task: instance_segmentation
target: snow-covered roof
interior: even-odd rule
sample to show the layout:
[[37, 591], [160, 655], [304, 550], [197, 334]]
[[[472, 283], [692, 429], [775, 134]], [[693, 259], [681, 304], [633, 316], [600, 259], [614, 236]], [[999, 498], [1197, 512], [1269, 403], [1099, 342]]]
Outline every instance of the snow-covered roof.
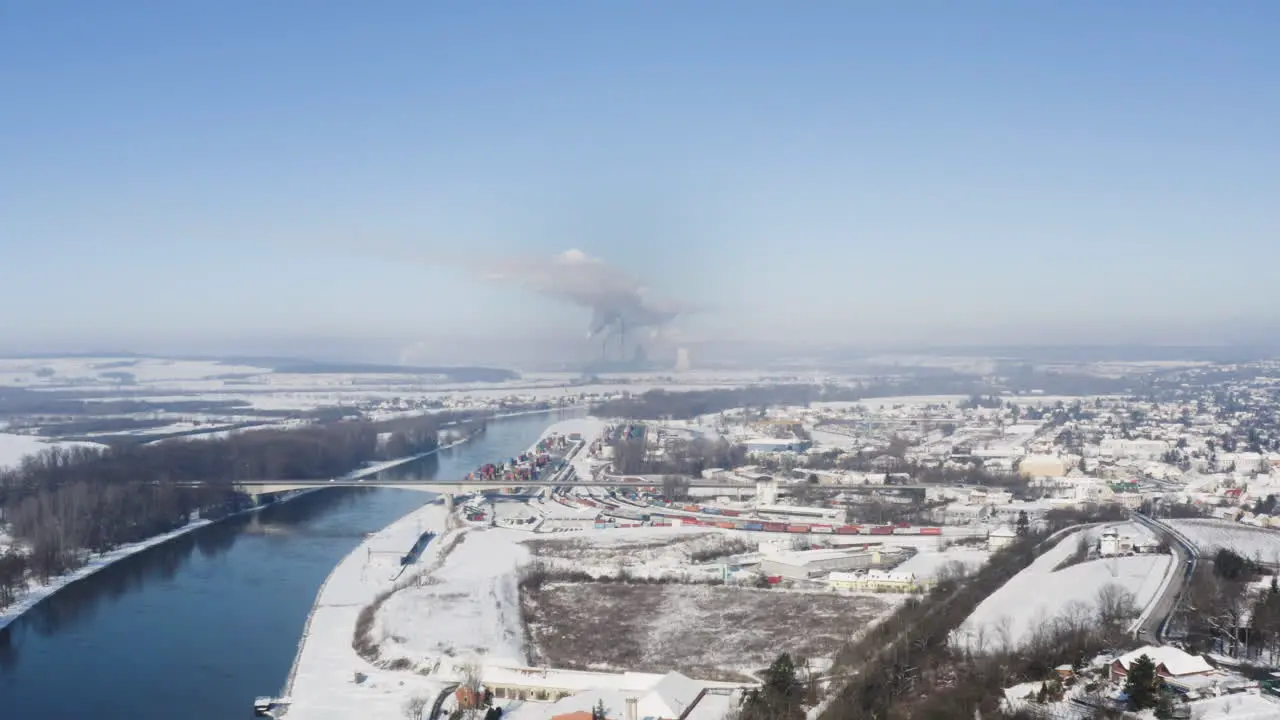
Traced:
[[[683, 711], [692, 704], [702, 690], [703, 685], [677, 672], [670, 672], [659, 681], [648, 695], [641, 699], [638, 713], [641, 718], [647, 717], [678, 718]], [[646, 707], [655, 712], [646, 712]]]
[[1119, 657], [1115, 660], [1127, 671], [1133, 661], [1144, 655], [1150, 658], [1157, 667], [1163, 667], [1171, 675], [1175, 676], [1188, 675], [1209, 672], [1213, 671], [1213, 667], [1201, 657], [1189, 654], [1177, 648], [1170, 646], [1145, 646]]
[[1193, 717], [1203, 720], [1274, 720], [1280, 717], [1280, 703], [1262, 695], [1251, 693], [1239, 693], [1195, 701], [1188, 704]]
[[[660, 677], [648, 690], [633, 687], [609, 686], [605, 684], [564, 698], [554, 703], [525, 703], [510, 713], [511, 720], [544, 720], [577, 712], [589, 711], [599, 703], [603, 705], [609, 718], [624, 718], [627, 699], [636, 698], [637, 720], [648, 718], [663, 718], [669, 720], [679, 717], [698, 697], [705, 687], [725, 687], [726, 683], [711, 683], [693, 680], [677, 672], [670, 672]], [[720, 708], [727, 710], [726, 696], [716, 695], [716, 700], [708, 705], [708, 712]], [[631, 681], [643, 674], [628, 673]], [[631, 684], [625, 680], [621, 685]]]

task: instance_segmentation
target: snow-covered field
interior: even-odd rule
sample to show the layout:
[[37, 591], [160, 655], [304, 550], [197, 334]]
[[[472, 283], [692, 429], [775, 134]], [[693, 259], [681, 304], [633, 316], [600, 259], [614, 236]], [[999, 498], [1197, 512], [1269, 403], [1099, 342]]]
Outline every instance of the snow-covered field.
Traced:
[[0, 433], [0, 469], [18, 466], [24, 457], [37, 454], [43, 450], [58, 446], [69, 447], [78, 445], [89, 446], [98, 446], [94, 443], [68, 442], [49, 442], [42, 438], [36, 436]]
[[420, 667], [449, 659], [483, 658], [485, 662], [524, 666], [524, 635], [520, 615], [516, 571], [528, 553], [518, 542], [530, 536], [526, 532], [497, 528], [476, 528], [468, 532], [426, 583], [393, 594], [382, 607], [377, 616], [375, 635], [381, 637], [382, 658], [408, 658]]
[[978, 651], [1021, 645], [1058, 616], [1084, 611], [1090, 613], [1094, 611], [1099, 590], [1112, 583], [1134, 594], [1135, 607], [1140, 611], [1156, 599], [1172, 560], [1171, 555], [1143, 555], [1086, 561], [1060, 570], [1053, 570], [1073, 554], [1081, 534], [1094, 539], [1102, 530], [1096, 527], [1071, 533], [981, 603], [956, 632], [955, 641]]
[[914, 556], [895, 568], [894, 572], [911, 572], [920, 580], [936, 578], [941, 570], [953, 563], [957, 563], [968, 573], [972, 573], [981, 567], [990, 556], [990, 552], [984, 548], [962, 547], [954, 547], [941, 551], [924, 548]]
[[587, 670], [662, 672], [674, 670], [699, 679], [750, 680], [753, 673], [765, 667], [783, 650], [821, 663], [870, 622], [892, 608], [885, 598], [708, 585], [623, 583], [549, 583], [525, 596], [534, 658], [539, 664]]
[[1204, 554], [1210, 554], [1221, 548], [1230, 550], [1242, 556], [1269, 564], [1280, 564], [1280, 531], [1254, 527], [1222, 520], [1177, 519], [1164, 521], [1184, 535]]

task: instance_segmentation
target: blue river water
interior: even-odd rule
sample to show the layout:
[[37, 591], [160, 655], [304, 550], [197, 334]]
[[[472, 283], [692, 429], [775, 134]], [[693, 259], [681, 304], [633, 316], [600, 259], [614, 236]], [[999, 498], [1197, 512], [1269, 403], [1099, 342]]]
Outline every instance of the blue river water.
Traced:
[[[251, 717], [254, 696], [278, 694], [288, 674], [305, 619], [322, 582], [336, 564], [366, 536], [433, 498], [430, 494], [412, 490], [334, 488], [324, 490], [203, 528], [124, 560], [62, 590], [0, 632], [0, 720], [174, 719], [223, 720]], [[388, 472], [398, 476], [459, 478], [484, 463], [507, 458], [527, 448], [558, 415], [530, 415], [490, 422], [487, 430], [471, 442]]]

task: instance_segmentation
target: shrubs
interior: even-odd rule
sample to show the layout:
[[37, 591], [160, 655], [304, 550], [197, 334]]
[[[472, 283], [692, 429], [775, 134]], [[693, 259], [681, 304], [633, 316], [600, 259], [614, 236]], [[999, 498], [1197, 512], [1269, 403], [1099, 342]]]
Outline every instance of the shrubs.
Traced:
[[618, 574], [614, 575], [603, 574], [595, 575], [579, 570], [555, 568], [540, 562], [534, 562], [524, 567], [520, 573], [518, 585], [521, 589], [536, 591], [548, 583], [614, 583], [656, 585], [679, 584], [714, 585], [723, 585], [724, 581], [718, 578], [692, 580], [669, 576], [653, 577], [631, 575], [623, 568], [619, 568]]
[[752, 542], [740, 538], [733, 538], [727, 540], [719, 546], [697, 550], [689, 553], [689, 559], [696, 563], [702, 563], [721, 558], [745, 553], [755, 549]]

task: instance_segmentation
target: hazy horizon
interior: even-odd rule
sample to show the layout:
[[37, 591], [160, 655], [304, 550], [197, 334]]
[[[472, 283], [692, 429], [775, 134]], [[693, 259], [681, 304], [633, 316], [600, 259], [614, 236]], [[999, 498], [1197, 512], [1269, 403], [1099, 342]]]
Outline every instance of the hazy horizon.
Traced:
[[[879, 6], [826, 4], [770, 9], [723, 2], [616, 4], [558, 2], [484, 7], [457, 3], [314, 6], [238, 3], [204, 7], [148, 2], [119, 5], [49, 2], [12, 7], [0, 27], [0, 87], [11, 111], [0, 115], [1, 352], [128, 350], [231, 354], [331, 354], [391, 363], [415, 352], [422, 362], [583, 360], [623, 325], [654, 346], [764, 344], [796, 349], [998, 345], [1256, 345], [1280, 332], [1274, 285], [1280, 278], [1280, 223], [1271, 207], [1280, 188], [1279, 54], [1271, 48], [1280, 6], [1088, 2], [1056, 7], [977, 2]], [[579, 258], [590, 276], [565, 276], [564, 257]]]

